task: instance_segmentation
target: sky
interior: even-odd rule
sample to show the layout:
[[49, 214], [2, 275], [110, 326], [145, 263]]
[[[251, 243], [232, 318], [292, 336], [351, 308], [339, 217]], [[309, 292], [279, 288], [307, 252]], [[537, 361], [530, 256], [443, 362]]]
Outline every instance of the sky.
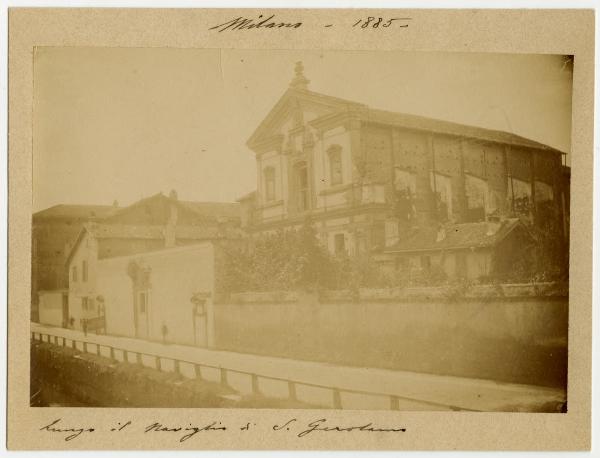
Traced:
[[164, 48], [37, 48], [34, 53], [33, 208], [35, 212], [59, 204], [73, 204], [128, 205], [141, 198], [175, 189], [181, 200], [210, 201], [233, 201], [256, 188], [255, 155], [246, 147], [246, 141], [288, 87], [294, 75], [294, 63], [302, 60], [310, 90], [367, 104], [374, 108], [420, 115], [515, 133], [569, 153], [571, 145], [572, 68], [563, 56], [539, 55], [373, 51], [321, 51], [184, 49]]

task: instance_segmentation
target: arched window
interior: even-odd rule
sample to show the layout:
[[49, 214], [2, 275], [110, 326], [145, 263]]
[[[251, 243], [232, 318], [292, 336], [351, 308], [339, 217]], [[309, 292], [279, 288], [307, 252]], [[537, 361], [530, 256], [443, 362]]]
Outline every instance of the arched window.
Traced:
[[342, 155], [342, 148], [338, 145], [332, 145], [327, 151], [329, 159], [330, 177], [330, 182], [332, 186], [338, 185], [343, 183]]
[[273, 167], [268, 167], [264, 169], [265, 195], [265, 201], [271, 201], [275, 200], [275, 171]]

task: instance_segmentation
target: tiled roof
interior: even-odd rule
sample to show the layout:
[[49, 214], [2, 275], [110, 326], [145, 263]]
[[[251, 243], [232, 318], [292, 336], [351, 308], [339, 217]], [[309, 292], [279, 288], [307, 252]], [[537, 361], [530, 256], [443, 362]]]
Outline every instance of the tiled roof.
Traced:
[[410, 114], [393, 112], [369, 108], [365, 113], [363, 119], [373, 122], [386, 124], [390, 124], [411, 129], [424, 130], [444, 134], [454, 135], [494, 142], [545, 150], [555, 150], [548, 146], [508, 132], [467, 125], [431, 118]]
[[375, 109], [363, 104], [311, 91], [296, 91], [299, 96], [309, 97], [316, 100], [320, 100], [324, 103], [329, 103], [338, 107], [342, 106], [342, 111], [337, 110], [312, 121], [317, 122], [321, 119], [346, 111], [351, 111], [357, 113], [361, 119], [370, 122], [385, 124], [443, 134], [463, 136], [484, 141], [488, 141], [546, 150], [559, 151], [554, 148], [512, 133], [499, 130], [490, 129], [431, 118], [405, 113]]
[[93, 236], [99, 239], [121, 238], [126, 239], [159, 239], [164, 237], [163, 232], [163, 226], [145, 226], [129, 225], [107, 224], [87, 224], [86, 228]]
[[61, 204], [45, 209], [33, 214], [34, 219], [43, 218], [69, 218], [78, 219], [97, 218], [99, 219], [107, 217], [119, 210], [119, 207], [104, 205], [67, 205]]
[[240, 204], [236, 202], [206, 202], [184, 201], [177, 201], [183, 206], [199, 214], [207, 216], [238, 218], [240, 217]]
[[443, 250], [478, 248], [494, 246], [498, 243], [517, 227], [523, 224], [516, 218], [511, 218], [500, 223], [490, 222], [464, 223], [445, 226], [439, 230], [435, 227], [424, 227], [411, 230], [408, 234], [404, 234], [396, 245], [387, 248], [383, 251], [390, 253], [399, 252], [434, 251]]
[[[98, 239], [163, 239], [165, 236], [165, 226], [126, 225], [106, 224], [88, 224], [85, 228]], [[178, 239], [199, 240], [226, 237], [230, 235], [213, 227], [187, 226], [177, 226], [175, 230], [175, 237]]]
[[236, 202], [208, 202], [182, 201], [168, 197], [161, 193], [158, 193], [151, 196], [143, 198], [126, 207], [119, 208], [118, 214], [127, 214], [133, 208], [147, 203], [157, 199], [161, 199], [167, 201], [172, 201], [182, 208], [193, 212], [199, 216], [209, 219], [213, 219], [221, 217], [230, 218], [240, 218], [240, 204]]
[[[165, 235], [166, 227], [153, 225], [128, 225], [114, 224], [86, 223], [80, 232], [75, 243], [71, 249], [65, 263], [69, 263], [85, 233], [88, 232], [98, 239], [132, 239], [161, 240], [165, 239]], [[219, 229], [215, 227], [189, 226], [176, 226], [175, 231], [175, 239], [180, 240], [197, 240], [238, 239], [243, 236], [243, 230], [232, 228]]]

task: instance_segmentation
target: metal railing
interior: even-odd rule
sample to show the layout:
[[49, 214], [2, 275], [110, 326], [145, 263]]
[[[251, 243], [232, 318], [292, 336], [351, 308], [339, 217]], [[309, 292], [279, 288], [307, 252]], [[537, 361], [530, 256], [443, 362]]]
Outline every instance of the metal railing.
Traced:
[[333, 409], [344, 409], [342, 398], [342, 393], [383, 398], [388, 398], [389, 410], [400, 410], [400, 400], [441, 408], [441, 410], [466, 411], [474, 411], [474, 410], [431, 401], [385, 393], [332, 386], [255, 373], [253, 372], [219, 366], [166, 356], [162, 356], [151, 353], [123, 348], [111, 345], [54, 335], [47, 332], [31, 331], [31, 337], [33, 341], [44, 342], [58, 346], [67, 347], [68, 340], [72, 349], [79, 351], [76, 343], [82, 343], [82, 353], [89, 353], [88, 348], [89, 344], [96, 346], [96, 352], [98, 356], [107, 357], [101, 353], [102, 348], [109, 349], [109, 358], [117, 362], [121, 362], [116, 356], [116, 351], [121, 352], [123, 362], [130, 363], [128, 354], [135, 354], [136, 364], [146, 367], [143, 363], [143, 356], [154, 358], [154, 369], [164, 372], [162, 361], [172, 361], [174, 373], [184, 377], [181, 371], [181, 363], [191, 365], [194, 369], [194, 375], [197, 380], [203, 380], [202, 368], [218, 370], [220, 374], [220, 383], [225, 386], [231, 387], [228, 382], [228, 373], [242, 374], [251, 377], [252, 395], [264, 395], [260, 390], [259, 379], [283, 382], [287, 383], [288, 391], [288, 399], [292, 401], [299, 401], [297, 394], [297, 387], [301, 386], [326, 390], [331, 392]]

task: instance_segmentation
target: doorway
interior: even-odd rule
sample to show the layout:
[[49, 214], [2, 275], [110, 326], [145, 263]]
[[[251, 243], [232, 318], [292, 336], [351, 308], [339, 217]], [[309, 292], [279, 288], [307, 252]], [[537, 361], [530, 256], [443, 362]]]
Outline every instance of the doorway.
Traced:
[[137, 310], [137, 319], [136, 336], [142, 338], [148, 338], [149, 336], [149, 294], [147, 290], [142, 291], [138, 291], [137, 296], [137, 302], [136, 306]]
[[63, 293], [62, 296], [62, 327], [64, 328], [68, 328], [69, 322], [69, 312], [68, 297], [68, 293]]
[[203, 347], [207, 347], [208, 343], [207, 324], [206, 301], [203, 300], [195, 304], [193, 308], [193, 325], [194, 341], [194, 345]]

